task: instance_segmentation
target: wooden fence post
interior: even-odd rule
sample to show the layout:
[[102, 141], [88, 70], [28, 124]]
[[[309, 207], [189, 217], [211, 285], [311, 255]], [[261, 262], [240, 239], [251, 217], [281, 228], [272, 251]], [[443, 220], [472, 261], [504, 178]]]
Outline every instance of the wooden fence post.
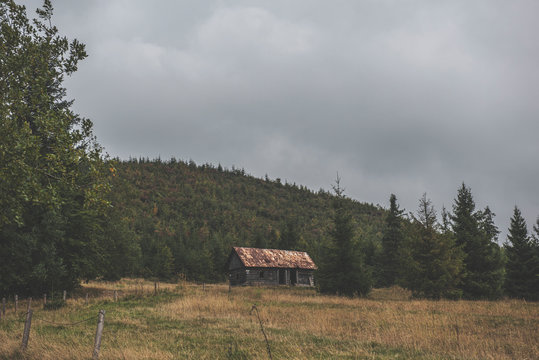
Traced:
[[30, 332], [32, 315], [33, 311], [30, 309], [27, 313], [27, 315], [23, 333], [22, 343], [21, 347], [23, 351], [26, 350], [28, 344]]
[[14, 298], [15, 314], [17, 314], [18, 310], [18, 295], [15, 295]]
[[63, 293], [63, 301], [66, 301], [66, 290], [64, 290]]
[[85, 296], [85, 305], [88, 306], [88, 293], [86, 293]]
[[117, 302], [118, 298], [118, 295], [117, 290], [114, 290], [114, 302]]
[[101, 342], [102, 333], [103, 331], [105, 314], [105, 310], [100, 310], [99, 313], [98, 318], [98, 322], [96, 332], [95, 340], [94, 342], [93, 359], [96, 360], [99, 358], [99, 354]]
[[154, 295], [157, 295], [157, 282], [154, 282]]
[[28, 312], [32, 309], [31, 308], [32, 297], [29, 297], [28, 300], [27, 308], [27, 312]]

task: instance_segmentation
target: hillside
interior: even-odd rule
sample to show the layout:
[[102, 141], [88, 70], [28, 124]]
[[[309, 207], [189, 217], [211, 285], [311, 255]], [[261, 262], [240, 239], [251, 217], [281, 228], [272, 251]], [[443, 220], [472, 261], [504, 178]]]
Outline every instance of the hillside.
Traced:
[[[222, 280], [224, 264], [231, 246], [247, 246], [306, 250], [317, 261], [330, 231], [333, 195], [322, 190], [315, 192], [305, 187], [274, 180], [255, 178], [238, 169], [229, 170], [209, 165], [197, 165], [193, 162], [132, 159], [128, 161], [116, 161], [114, 168], [112, 203], [118, 220], [127, 223], [122, 234], [134, 238], [140, 251], [135, 248], [133, 256], [142, 256], [143, 268], [131, 270], [146, 276], [168, 277], [173, 274], [183, 274], [191, 279], [205, 281]], [[375, 206], [348, 199], [347, 204], [355, 219], [359, 241], [372, 245], [367, 248], [373, 249], [379, 244], [385, 211]]]

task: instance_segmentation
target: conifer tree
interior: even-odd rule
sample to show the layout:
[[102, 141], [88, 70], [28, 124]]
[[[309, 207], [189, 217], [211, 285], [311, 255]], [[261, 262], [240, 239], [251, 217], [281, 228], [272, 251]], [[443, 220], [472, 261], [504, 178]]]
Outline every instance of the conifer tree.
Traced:
[[336, 196], [333, 205], [334, 210], [333, 221], [333, 228], [331, 232], [331, 241], [326, 247], [319, 273], [319, 284], [321, 292], [339, 294], [348, 296], [359, 295], [366, 295], [370, 290], [372, 286], [372, 275], [365, 265], [359, 244], [355, 236], [355, 231], [352, 217], [345, 205], [344, 189], [340, 188], [340, 180], [337, 176], [336, 184], [333, 188]]
[[297, 246], [300, 241], [300, 236], [297, 224], [289, 219], [285, 225], [281, 233], [279, 248], [285, 250], [297, 250]]
[[533, 228], [534, 232], [532, 235], [531, 243], [533, 251], [534, 257], [533, 265], [532, 266], [534, 270], [534, 275], [532, 280], [530, 283], [530, 288], [533, 289], [531, 296], [532, 299], [536, 301], [539, 300], [539, 217], [538, 217], [535, 224]]
[[[505, 291], [507, 295], [516, 298], [522, 298], [532, 300], [536, 300], [539, 293], [538, 282], [539, 272], [537, 240], [528, 236], [526, 223], [519, 209], [515, 206], [509, 229], [508, 240], [504, 245], [506, 252], [507, 261], [506, 266]], [[537, 232], [538, 228], [534, 226], [534, 230]]]
[[385, 222], [385, 227], [382, 239], [382, 251], [379, 262], [380, 270], [380, 285], [385, 286], [391, 286], [395, 283], [401, 269], [401, 249], [403, 241], [403, 236], [401, 222], [401, 218], [403, 211], [399, 207], [396, 196], [392, 193], [390, 196], [390, 207]]
[[73, 101], [66, 99], [66, 90], [63, 85], [64, 79], [76, 71], [78, 63], [86, 57], [85, 46], [76, 40], [71, 41], [59, 35], [58, 30], [52, 23], [53, 8], [49, 0], [45, 0], [42, 8], [37, 10], [38, 19], [28, 20], [25, 8], [10, 0], [0, 1], [0, 170], [0, 237], [3, 241], [0, 256], [0, 291], [41, 294], [54, 288], [69, 289], [77, 285], [81, 278], [94, 276], [99, 273], [98, 265], [101, 258], [103, 233], [99, 222], [109, 204], [106, 195], [109, 189], [108, 169], [103, 162], [102, 151], [93, 134], [91, 121], [74, 113], [71, 108]]
[[430, 200], [424, 195], [419, 201], [419, 208], [417, 212], [417, 217], [413, 216], [413, 232], [409, 236], [409, 247], [410, 255], [406, 264], [406, 270], [403, 281], [406, 286], [412, 290], [415, 296], [431, 298], [459, 298], [462, 293], [458, 286], [461, 280], [462, 264], [462, 255], [460, 249], [455, 246], [453, 237], [449, 234], [439, 232], [440, 226], [437, 222], [436, 213]]
[[459, 190], [453, 206], [453, 213], [451, 217], [456, 243], [464, 252], [464, 275], [462, 287], [464, 297], [473, 299], [486, 298], [496, 298], [500, 296], [503, 279], [503, 264], [499, 247], [496, 243], [498, 233], [493, 221], [494, 214], [487, 208], [484, 212], [477, 212], [470, 188], [463, 183]]

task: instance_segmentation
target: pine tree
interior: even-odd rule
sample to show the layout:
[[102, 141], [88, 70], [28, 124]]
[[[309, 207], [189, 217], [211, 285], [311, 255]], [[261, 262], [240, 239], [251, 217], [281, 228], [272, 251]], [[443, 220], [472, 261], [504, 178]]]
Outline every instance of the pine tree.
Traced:
[[[539, 290], [537, 287], [537, 278], [539, 274], [537, 251], [537, 247], [535, 239], [528, 237], [526, 222], [522, 216], [520, 210], [515, 205], [513, 217], [510, 224], [509, 233], [507, 237], [508, 241], [504, 244], [507, 259], [506, 268], [505, 291], [507, 295], [516, 298], [522, 298], [536, 301]], [[539, 230], [534, 226], [535, 231]]]
[[462, 255], [459, 248], [455, 246], [453, 238], [448, 234], [438, 232], [440, 226], [437, 222], [436, 213], [430, 200], [425, 195], [420, 199], [417, 217], [413, 217], [413, 232], [409, 237], [410, 256], [406, 264], [406, 270], [403, 281], [406, 286], [412, 290], [415, 296], [431, 298], [459, 298], [462, 293], [458, 286], [461, 280], [462, 262]]
[[300, 241], [300, 236], [297, 224], [289, 219], [282, 230], [280, 240], [279, 248], [285, 250], [297, 250], [297, 246]]
[[339, 294], [348, 296], [361, 295], [366, 295], [370, 290], [372, 286], [372, 275], [365, 265], [357, 239], [355, 237], [355, 231], [352, 217], [345, 205], [344, 189], [340, 188], [340, 180], [337, 176], [336, 184], [333, 188], [335, 192], [335, 197], [333, 205], [334, 211], [333, 222], [334, 226], [331, 232], [331, 242], [326, 247], [319, 273], [318, 279], [321, 292]]
[[402, 260], [400, 254], [403, 241], [402, 227], [401, 224], [403, 210], [399, 209], [396, 196], [393, 194], [390, 195], [390, 208], [385, 221], [386, 225], [382, 239], [382, 252], [380, 258], [379, 264], [381, 272], [380, 277], [380, 285], [385, 286], [390, 286], [394, 284], [401, 270], [401, 264]]
[[497, 231], [493, 221], [494, 214], [487, 208], [484, 212], [475, 212], [475, 204], [470, 189], [463, 183], [459, 190], [453, 206], [453, 213], [451, 217], [456, 243], [464, 252], [464, 276], [462, 287], [464, 297], [473, 299], [486, 298], [498, 298], [501, 294], [501, 287], [503, 279], [503, 264], [499, 247], [496, 243]]
[[539, 217], [538, 217], [535, 224], [533, 228], [534, 232], [532, 235], [531, 244], [534, 256], [534, 259], [531, 266], [534, 270], [533, 272], [534, 276], [530, 282], [530, 289], [532, 289], [531, 294], [531, 299], [538, 301], [539, 299]]

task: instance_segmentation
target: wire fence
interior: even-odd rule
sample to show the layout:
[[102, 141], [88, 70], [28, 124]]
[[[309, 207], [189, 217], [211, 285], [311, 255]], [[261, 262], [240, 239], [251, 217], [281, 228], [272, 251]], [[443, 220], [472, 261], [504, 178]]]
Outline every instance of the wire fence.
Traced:
[[[105, 310], [99, 310], [97, 316], [89, 316], [77, 321], [63, 321], [49, 320], [40, 314], [36, 315], [32, 308], [32, 297], [28, 298], [26, 303], [27, 309], [24, 313], [18, 310], [22, 304], [17, 295], [13, 295], [13, 305], [9, 307], [5, 297], [4, 297], [0, 306], [0, 326], [7, 324], [24, 323], [24, 327], [21, 348], [24, 352], [28, 345], [32, 321], [39, 322], [52, 326], [59, 327], [71, 327], [76, 326], [97, 320], [97, 326], [95, 335], [92, 359], [98, 359], [99, 355], [102, 335], [104, 326], [105, 314]], [[118, 290], [105, 290], [102, 294], [110, 294], [114, 302], [118, 301], [120, 296]], [[47, 308], [47, 295], [43, 294], [43, 310], [58, 310], [55, 308]], [[155, 296], [160, 293], [159, 282], [155, 282], [152, 290]], [[87, 292], [84, 297], [87, 307], [89, 303], [89, 297]], [[65, 304], [67, 292], [63, 290], [63, 295], [61, 298]], [[111, 340], [117, 344], [116, 340], [112, 336]], [[141, 293], [145, 293], [144, 288], [142, 288]], [[53, 318], [57, 313], [53, 311]], [[205, 283], [201, 286], [205, 289]], [[125, 356], [122, 351], [122, 357], [125, 358]]]
[[[17, 311], [17, 296], [14, 296], [15, 301], [14, 306], [10, 306], [8, 314], [6, 316], [6, 302], [4, 297], [2, 307], [0, 310], [0, 327], [4, 324], [24, 323], [24, 327], [21, 348], [24, 352], [28, 345], [32, 320], [33, 321], [57, 327], [72, 327], [91, 322], [97, 322], [92, 359], [98, 359], [104, 324], [105, 310], [99, 310], [99, 314], [86, 317], [80, 320], [72, 321], [57, 321], [54, 319], [57, 314], [56, 309], [46, 309], [46, 296], [44, 296], [43, 309], [37, 316], [31, 307], [32, 299], [28, 297], [27, 311], [23, 312]], [[272, 359], [270, 343], [263, 325], [259, 310], [256, 305], [253, 305], [249, 312], [250, 315], [255, 315], [257, 319], [266, 344], [266, 348], [269, 358]], [[204, 293], [211, 289], [213, 286], [203, 283], [190, 286], [200, 288]], [[117, 345], [123, 359], [125, 359], [125, 355], [122, 350], [116, 339], [112, 336], [109, 340]], [[119, 300], [118, 291], [114, 290], [105, 292], [112, 292], [114, 303]], [[159, 292], [159, 285], [155, 283], [153, 289], [156, 296]], [[54, 310], [50, 313], [53, 317], [53, 321], [44, 317], [50, 310]], [[231, 294], [231, 289], [229, 286], [228, 293], [229, 301]], [[65, 318], [72, 317], [72, 314], [65, 314]], [[88, 294], [86, 294], [86, 305], [88, 305]], [[15, 330], [13, 327], [8, 327], [9, 331]], [[64, 291], [64, 301], [66, 296]]]
[[2, 316], [0, 320], [0, 325], [11, 323], [24, 323], [24, 328], [22, 337], [21, 350], [25, 351], [28, 345], [32, 320], [44, 323], [51, 326], [60, 327], [71, 327], [97, 320], [97, 327], [92, 358], [94, 359], [98, 359], [99, 355], [101, 340], [104, 324], [104, 320], [105, 310], [99, 310], [98, 316], [92, 316], [73, 322], [59, 322], [50, 320], [43, 317], [34, 315], [34, 311], [30, 308], [25, 312], [20, 314], [16, 312], [10, 316], [6, 316], [4, 307], [0, 313]]

